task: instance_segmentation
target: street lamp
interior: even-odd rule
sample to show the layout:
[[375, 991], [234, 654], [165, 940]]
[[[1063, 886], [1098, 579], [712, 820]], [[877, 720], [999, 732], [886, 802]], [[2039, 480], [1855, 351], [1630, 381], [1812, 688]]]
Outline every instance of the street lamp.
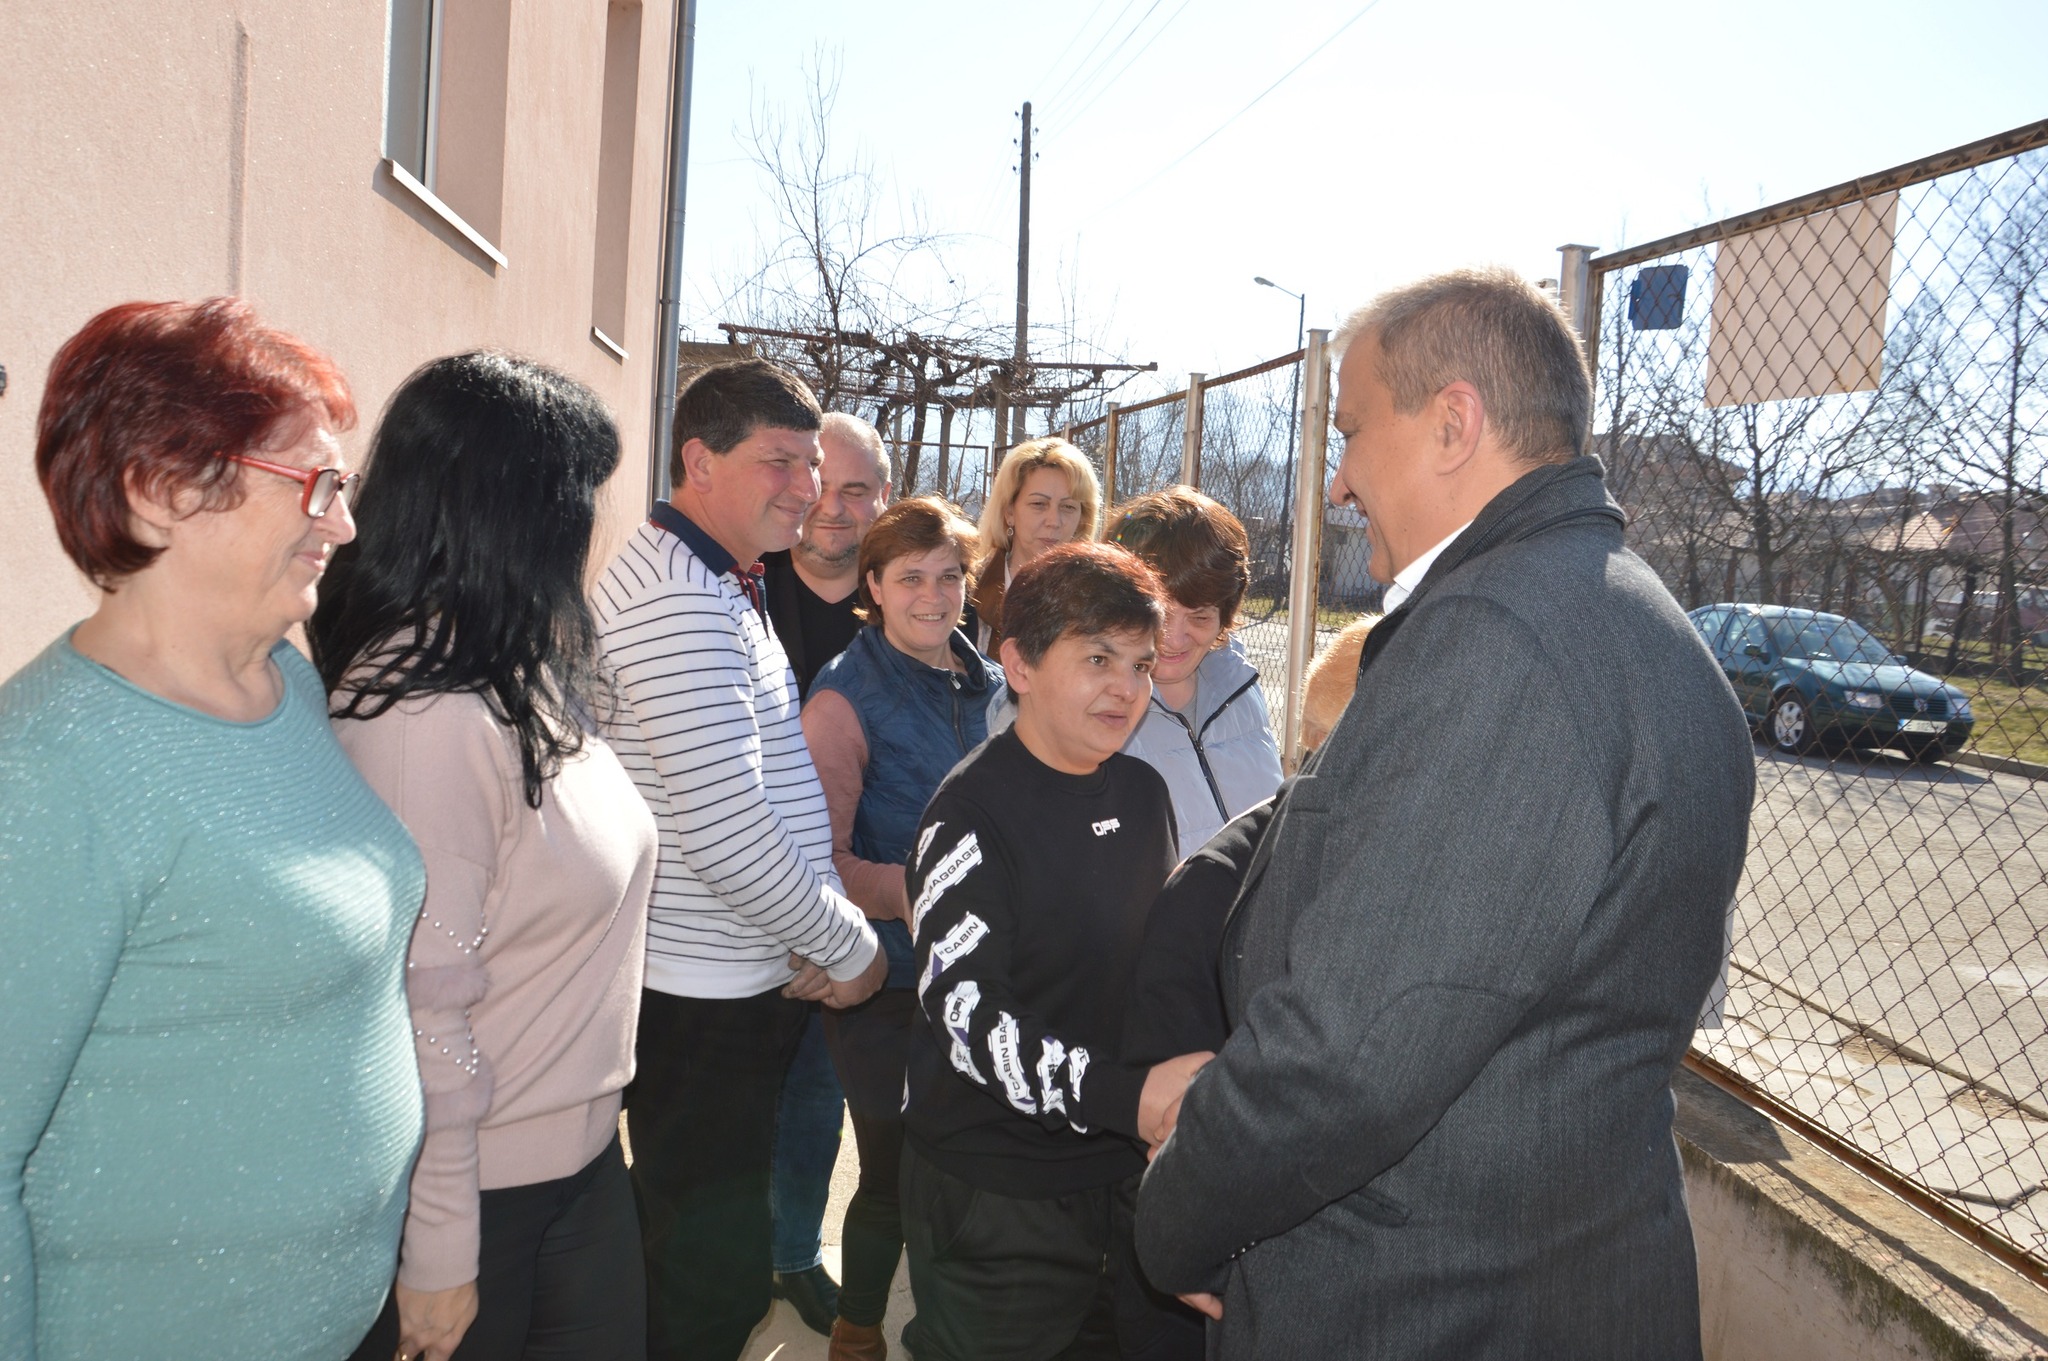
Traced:
[[[1296, 445], [1300, 419], [1299, 398], [1302, 365], [1306, 357], [1295, 364], [1290, 406], [1289, 437], [1285, 479], [1283, 483], [1283, 506], [1291, 511], [1294, 492]], [[1299, 304], [1297, 331], [1297, 349], [1302, 348], [1305, 323], [1305, 294], [1299, 294], [1285, 288], [1262, 276], [1254, 276], [1255, 284], [1271, 288], [1296, 298]], [[1291, 521], [1291, 515], [1283, 515], [1283, 527]]]

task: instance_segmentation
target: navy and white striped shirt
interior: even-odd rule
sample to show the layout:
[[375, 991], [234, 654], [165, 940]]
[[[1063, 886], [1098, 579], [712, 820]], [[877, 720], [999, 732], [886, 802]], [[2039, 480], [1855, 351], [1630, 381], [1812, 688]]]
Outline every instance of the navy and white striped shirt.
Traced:
[[[784, 649], [729, 571], [715, 570], [685, 539], [652, 523], [637, 529], [607, 568], [592, 594], [602, 644], [622, 701], [606, 735], [657, 817], [661, 854], [649, 905], [646, 986], [678, 996], [734, 999], [763, 993], [790, 980], [787, 956], [792, 950], [844, 981], [860, 976], [878, 945], [861, 911], [845, 897], [832, 862], [828, 809], [800, 727], [798, 691]], [[729, 556], [707, 545], [704, 550], [729, 564]]]

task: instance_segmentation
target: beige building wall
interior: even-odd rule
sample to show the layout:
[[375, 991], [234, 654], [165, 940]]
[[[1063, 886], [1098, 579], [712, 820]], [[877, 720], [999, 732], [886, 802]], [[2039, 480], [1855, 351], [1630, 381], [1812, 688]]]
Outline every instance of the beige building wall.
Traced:
[[[444, 187], [469, 198], [501, 265], [384, 168], [388, 4], [377, 0], [102, 0], [86, 5], [29, 4], [10, 9], [6, 76], [0, 87], [0, 360], [8, 379], [0, 404], [0, 677], [10, 674], [94, 606], [94, 594], [60, 551], [33, 469], [34, 421], [51, 355], [95, 312], [119, 301], [245, 294], [266, 320], [332, 353], [348, 375], [363, 417], [346, 446], [360, 460], [380, 407], [404, 376], [427, 359], [483, 344], [516, 350], [577, 376], [608, 400], [619, 420], [627, 456], [613, 483], [597, 550], [602, 557], [644, 510], [673, 13], [669, 0], [623, 6], [600, 0], [447, 0], [450, 39], [500, 23], [501, 83], [476, 72], [476, 49], [449, 53], [449, 80], [504, 91], [499, 201], [478, 203], [493, 174], [451, 164], [447, 138], [493, 127], [490, 108], [444, 126]], [[637, 66], [630, 148], [603, 176], [611, 216], [600, 232], [600, 143], [628, 120], [603, 116], [609, 26], [616, 100], [618, 69]], [[591, 334], [597, 308], [616, 326], [624, 360]], [[618, 40], [638, 10], [638, 45]]]

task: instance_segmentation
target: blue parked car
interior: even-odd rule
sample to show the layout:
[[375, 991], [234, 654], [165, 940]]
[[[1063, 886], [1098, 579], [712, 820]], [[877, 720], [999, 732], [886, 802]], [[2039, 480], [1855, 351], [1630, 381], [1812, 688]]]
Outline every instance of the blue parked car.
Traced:
[[1906, 663], [1863, 626], [1842, 616], [1804, 609], [1737, 603], [1703, 606], [1688, 615], [1719, 662], [1753, 724], [1780, 750], [1798, 754], [1826, 745], [1899, 748], [1917, 761], [1929, 762], [1951, 755], [1968, 741], [1974, 722], [1968, 699], [1960, 690]]

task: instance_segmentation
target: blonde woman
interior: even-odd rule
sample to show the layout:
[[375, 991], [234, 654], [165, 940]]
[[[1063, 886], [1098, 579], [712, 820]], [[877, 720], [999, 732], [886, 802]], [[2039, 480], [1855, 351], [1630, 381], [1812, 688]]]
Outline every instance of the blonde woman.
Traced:
[[977, 639], [981, 653], [994, 657], [1003, 638], [1002, 615], [1005, 590], [1014, 573], [1044, 551], [1071, 541], [1094, 538], [1102, 495], [1093, 469], [1080, 449], [1059, 437], [1045, 437], [1020, 443], [1005, 457], [996, 474], [978, 526], [985, 552], [977, 568], [977, 583], [970, 600], [978, 625]]

